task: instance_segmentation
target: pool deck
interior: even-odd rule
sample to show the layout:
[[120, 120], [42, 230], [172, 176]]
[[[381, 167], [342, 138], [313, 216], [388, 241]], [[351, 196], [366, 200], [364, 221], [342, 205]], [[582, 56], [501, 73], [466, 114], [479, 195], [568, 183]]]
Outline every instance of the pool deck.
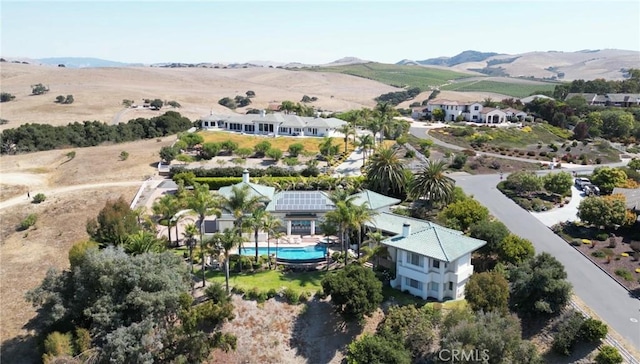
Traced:
[[[270, 239], [270, 247], [274, 249], [276, 246], [281, 247], [301, 247], [314, 246], [320, 243], [325, 244], [320, 241], [326, 237], [323, 235], [292, 235], [288, 236], [285, 236], [278, 239]], [[339, 244], [334, 243], [327, 246], [330, 252], [339, 248]], [[244, 241], [244, 247], [255, 247], [255, 242], [253, 241]], [[266, 248], [268, 245], [266, 241], [258, 241], [258, 248]], [[238, 254], [238, 249], [234, 249], [232, 253]], [[339, 241], [335, 236], [331, 237], [334, 241]]]

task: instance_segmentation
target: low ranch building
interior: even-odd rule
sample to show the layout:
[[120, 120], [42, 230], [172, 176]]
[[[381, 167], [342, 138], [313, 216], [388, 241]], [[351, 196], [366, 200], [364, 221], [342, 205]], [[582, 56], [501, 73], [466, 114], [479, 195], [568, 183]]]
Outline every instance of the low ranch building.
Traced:
[[[464, 289], [473, 271], [471, 256], [473, 252], [483, 246], [487, 242], [465, 236], [462, 232], [440, 226], [432, 222], [391, 213], [391, 208], [402, 201], [368, 190], [364, 190], [352, 195], [354, 205], [365, 205], [373, 212], [371, 221], [364, 224], [364, 229], [382, 232], [387, 238], [381, 243], [388, 247], [389, 257], [380, 261], [381, 265], [396, 269], [396, 278], [390, 282], [393, 288], [410, 293], [424, 299], [435, 299], [440, 301], [460, 299], [464, 298]], [[245, 169], [242, 182], [219, 189], [218, 194], [230, 197], [234, 188], [248, 187], [251, 196], [260, 196], [265, 202], [266, 210], [283, 221], [283, 231], [288, 235], [311, 235], [322, 234], [319, 228], [325, 214], [336, 207], [326, 191], [277, 191], [273, 188], [250, 182], [249, 172]], [[205, 222], [207, 234], [232, 228], [235, 220], [230, 211], [223, 211], [221, 216]], [[266, 233], [259, 232], [259, 240], [266, 241]], [[355, 251], [357, 246], [351, 246]]]
[[304, 117], [291, 114], [277, 113], [271, 113], [267, 114], [263, 109], [259, 114], [251, 114], [241, 115], [211, 114], [205, 117], [201, 118], [201, 125], [203, 130], [219, 130], [234, 131], [249, 134], [276, 136], [282, 135], [290, 136], [335, 137], [338, 129], [348, 123], [340, 119], [334, 118], [310, 117]]

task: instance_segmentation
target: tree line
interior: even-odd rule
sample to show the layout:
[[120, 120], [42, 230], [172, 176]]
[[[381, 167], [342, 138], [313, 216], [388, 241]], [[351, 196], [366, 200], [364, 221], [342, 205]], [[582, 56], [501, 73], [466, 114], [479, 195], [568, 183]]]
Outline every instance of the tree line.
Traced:
[[71, 123], [65, 126], [54, 126], [46, 124], [25, 124], [15, 128], [4, 130], [0, 135], [2, 142], [0, 149], [0, 154], [8, 154], [41, 151], [70, 147], [86, 147], [99, 145], [105, 142], [119, 143], [145, 139], [157, 138], [177, 133], [193, 127], [192, 121], [176, 112], [170, 111], [162, 115], [148, 119], [142, 118], [133, 119], [126, 123], [120, 123], [116, 125], [111, 125], [98, 121], [88, 121]]
[[570, 93], [593, 93], [597, 94], [618, 93], [640, 93], [640, 69], [629, 69], [627, 72], [627, 79], [621, 81], [611, 80], [606, 80], [601, 78], [592, 80], [586, 80], [581, 79], [572, 81], [572, 83], [556, 85], [554, 91], [550, 96], [562, 100]]

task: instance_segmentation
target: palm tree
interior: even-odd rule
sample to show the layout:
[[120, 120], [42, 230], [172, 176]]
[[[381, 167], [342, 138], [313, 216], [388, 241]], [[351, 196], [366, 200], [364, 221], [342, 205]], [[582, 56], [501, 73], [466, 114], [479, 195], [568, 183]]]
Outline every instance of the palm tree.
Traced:
[[171, 220], [175, 214], [179, 211], [180, 207], [178, 200], [173, 194], [168, 194], [163, 196], [159, 199], [154, 202], [152, 206], [152, 210], [154, 214], [158, 216], [161, 221], [163, 220], [167, 222], [168, 230], [168, 235], [169, 241], [172, 241], [171, 234], [172, 221]]
[[263, 222], [263, 228], [267, 235], [267, 250], [269, 269], [271, 269], [271, 264], [270, 243], [270, 239], [272, 236], [278, 239], [283, 234], [280, 230], [282, 227], [282, 223], [280, 219], [270, 214], [267, 214]]
[[215, 215], [219, 217], [221, 214], [220, 203], [209, 191], [208, 185], [202, 184], [194, 183], [194, 189], [191, 194], [187, 198], [187, 207], [198, 215], [198, 225], [199, 229], [201, 250], [203, 255], [202, 264], [202, 272], [203, 288], [206, 284], [204, 252], [205, 250], [203, 237], [204, 221], [207, 215]]
[[[338, 231], [337, 226], [330, 221], [326, 220], [326, 218], [322, 220], [321, 220], [318, 225], [319, 228], [322, 232], [324, 236], [327, 243], [329, 243], [329, 241], [328, 237], [330, 236], [337, 235]], [[329, 264], [327, 264], [326, 268], [329, 269]]]
[[362, 148], [363, 152], [363, 163], [366, 162], [367, 154], [370, 149], [373, 149], [374, 143], [375, 145], [375, 140], [371, 134], [365, 134], [358, 137], [358, 145]]
[[382, 130], [383, 120], [380, 118], [373, 118], [368, 121], [368, 122], [366, 126], [369, 131], [371, 131], [373, 139], [373, 146], [375, 149], [375, 145], [377, 141], [376, 139], [376, 135]]
[[[244, 218], [248, 213], [257, 209], [265, 204], [266, 200], [263, 196], [255, 195], [248, 185], [232, 186], [230, 197], [221, 197], [221, 207], [225, 210], [231, 212], [235, 219], [234, 223], [235, 231], [242, 237], [242, 229], [244, 226]], [[242, 243], [239, 253], [242, 255]], [[240, 263], [240, 270], [242, 270], [242, 263]]]
[[137, 232], [128, 236], [124, 245], [125, 251], [127, 254], [134, 255], [139, 255], [144, 253], [151, 252], [160, 253], [166, 249], [166, 240], [158, 239], [155, 235], [148, 231], [141, 230]]
[[380, 147], [370, 158], [366, 168], [366, 179], [369, 189], [382, 194], [389, 195], [389, 194], [399, 196], [405, 189], [406, 182], [405, 173], [405, 166], [400, 160], [397, 155], [397, 151], [392, 149]]
[[416, 176], [410, 190], [410, 194], [414, 200], [418, 200], [425, 197], [433, 206], [439, 206], [451, 202], [455, 185], [455, 181], [444, 174], [448, 164], [441, 160], [435, 161], [428, 160], [426, 165]]
[[252, 230], [254, 234], [255, 244], [255, 260], [257, 264], [259, 256], [258, 251], [258, 239], [260, 230], [264, 228], [264, 224], [266, 219], [270, 214], [263, 208], [259, 208], [255, 210], [252, 213], [245, 222], [248, 229]]
[[193, 249], [195, 245], [196, 241], [195, 237], [198, 233], [198, 229], [195, 224], [189, 224], [185, 226], [185, 230], [183, 233], [184, 239], [189, 249], [190, 265], [190, 269], [192, 274], [194, 273], [193, 264]]
[[375, 259], [374, 267], [379, 265], [380, 258], [386, 258], [389, 256], [387, 247], [381, 243], [385, 237], [380, 230], [370, 231], [367, 234], [367, 240], [363, 241], [369, 245], [362, 248], [365, 254], [361, 261], [365, 262], [373, 258]]
[[360, 257], [360, 248], [362, 241], [362, 231], [366, 223], [371, 221], [375, 213], [370, 210], [366, 202], [360, 205], [352, 205], [350, 212], [350, 217], [348, 225], [350, 231], [357, 231], [358, 235], [357, 257]]
[[[350, 213], [350, 209], [353, 205], [351, 203], [344, 201], [338, 201], [334, 209], [330, 211], [325, 214], [325, 221], [329, 224], [331, 224], [335, 226], [339, 232], [341, 244], [341, 254], [344, 254], [345, 250], [346, 240], [347, 242], [346, 234], [350, 221], [351, 217]], [[346, 264], [346, 258], [345, 261]]]
[[226, 291], [229, 295], [229, 263], [230, 251], [241, 244], [243, 240], [241, 234], [239, 234], [236, 228], [232, 229], [225, 229], [223, 233], [215, 233], [209, 241], [210, 246], [213, 251], [220, 252], [224, 253], [224, 265], [225, 273]]
[[355, 130], [353, 126], [347, 123], [347, 124], [342, 125], [340, 128], [336, 129], [343, 134], [344, 134], [344, 138], [345, 146], [344, 152], [347, 153], [348, 147], [348, 142], [349, 136], [353, 134], [355, 138]]
[[393, 117], [397, 112], [391, 104], [387, 102], [382, 102], [377, 104], [375, 108], [375, 112], [379, 118], [380, 128], [379, 130], [381, 134], [380, 140], [381, 145], [385, 138], [385, 135], [389, 132], [391, 127], [390, 123]]

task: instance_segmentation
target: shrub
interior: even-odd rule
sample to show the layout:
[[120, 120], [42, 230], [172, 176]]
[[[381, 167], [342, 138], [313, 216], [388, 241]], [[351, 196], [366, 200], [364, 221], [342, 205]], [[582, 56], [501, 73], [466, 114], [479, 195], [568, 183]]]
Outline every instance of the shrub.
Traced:
[[599, 241], [606, 241], [608, 238], [609, 237], [607, 233], [598, 233], [595, 238]]
[[234, 286], [231, 291], [231, 292], [239, 295], [243, 295], [245, 294], [245, 290], [241, 287], [238, 287]]
[[23, 231], [28, 229], [36, 223], [37, 219], [37, 215], [34, 213], [28, 215], [25, 219], [20, 222], [18, 228], [19, 231]]
[[415, 156], [415, 151], [413, 150], [407, 150], [405, 154], [405, 158], [414, 158]]
[[576, 246], [580, 246], [582, 245], [582, 241], [579, 239], [574, 239], [573, 241], [572, 239], [571, 245]]
[[254, 146], [254, 150], [257, 156], [262, 157], [271, 149], [271, 143], [265, 140], [258, 143]]
[[277, 296], [277, 290], [273, 288], [272, 288], [268, 290], [266, 294], [268, 299], [269, 299], [273, 298]]
[[299, 302], [300, 296], [296, 291], [291, 288], [286, 288], [283, 293], [283, 296], [288, 303], [293, 305], [297, 305]]
[[627, 281], [632, 281], [633, 279], [633, 275], [631, 272], [624, 268], [619, 268], [615, 270], [615, 274], [620, 277]]
[[91, 343], [92, 341], [89, 330], [82, 328], [76, 328], [75, 333], [74, 343], [75, 351], [78, 353], [83, 353], [90, 349], [91, 349]]
[[561, 322], [557, 333], [555, 334], [552, 346], [554, 351], [560, 354], [568, 356], [572, 353], [574, 347], [579, 337], [579, 333], [583, 323], [585, 322], [583, 315], [577, 312], [573, 312]]
[[624, 362], [623, 358], [616, 348], [611, 346], [606, 345], [601, 348], [599, 352], [595, 358], [595, 362], [598, 364], [619, 364]]
[[598, 258], [602, 258], [606, 257], [606, 254], [600, 250], [593, 252], [590, 254], [594, 257]]
[[464, 154], [457, 154], [454, 158], [453, 163], [452, 161], [451, 167], [455, 169], [462, 169], [463, 167], [466, 163], [468, 157]]
[[46, 338], [44, 342], [44, 349], [43, 362], [48, 363], [52, 358], [59, 356], [72, 356], [73, 354], [72, 337], [71, 333], [61, 333], [56, 331], [49, 334]]
[[310, 292], [304, 291], [300, 293], [299, 297], [299, 301], [302, 302], [307, 302], [311, 296]]
[[297, 157], [304, 149], [304, 145], [300, 143], [295, 143], [290, 145], [289, 144], [288, 151], [289, 155], [292, 157]]
[[122, 151], [119, 156], [119, 159], [122, 161], [124, 161], [128, 159], [129, 155], [130, 154], [126, 151]]
[[39, 193], [35, 195], [32, 200], [32, 203], [34, 203], [38, 204], [45, 201], [46, 200], [46, 196], [42, 193]]
[[582, 324], [580, 329], [579, 336], [584, 340], [588, 342], [596, 342], [606, 337], [608, 330], [607, 325], [600, 321], [591, 318], [587, 318]]

